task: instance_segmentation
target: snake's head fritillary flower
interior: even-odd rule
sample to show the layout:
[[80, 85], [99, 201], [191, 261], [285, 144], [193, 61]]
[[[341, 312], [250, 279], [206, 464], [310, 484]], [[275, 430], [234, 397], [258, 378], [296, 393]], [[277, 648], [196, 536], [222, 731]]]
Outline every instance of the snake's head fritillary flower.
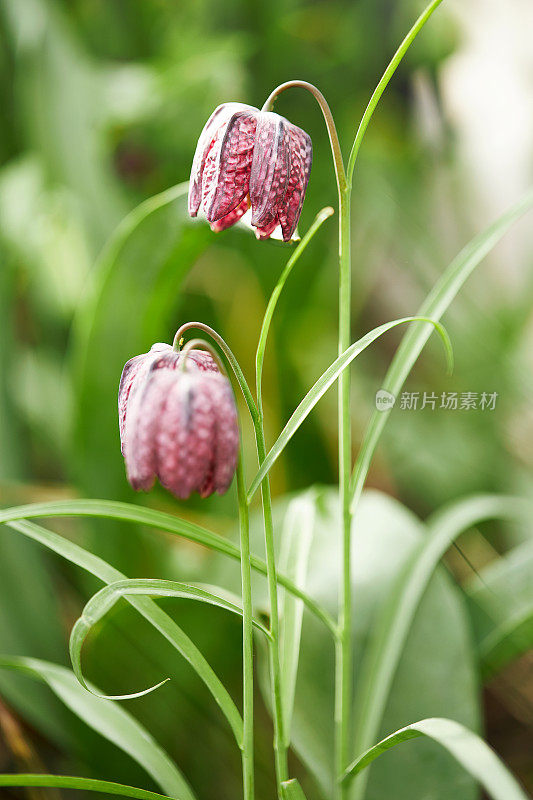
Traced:
[[202, 350], [190, 350], [183, 369], [182, 356], [167, 345], [157, 344], [147, 353], [130, 360], [124, 367], [119, 389], [119, 416], [122, 450], [125, 460], [128, 479], [135, 490], [150, 490], [157, 477], [162, 485], [178, 497], [186, 500], [194, 490], [205, 498], [216, 491], [221, 494], [229, 488], [235, 471], [238, 454], [239, 436], [236, 407], [230, 382], [220, 371], [211, 356]]
[[202, 210], [214, 231], [220, 231], [236, 223], [251, 206], [251, 223], [260, 239], [269, 238], [280, 225], [283, 239], [288, 242], [294, 234], [301, 211], [308, 182], [312, 160], [312, 143], [308, 134], [274, 112], [264, 112], [244, 104], [230, 103], [219, 106], [208, 121], [201, 134], [193, 161], [189, 192], [189, 211], [192, 217]]

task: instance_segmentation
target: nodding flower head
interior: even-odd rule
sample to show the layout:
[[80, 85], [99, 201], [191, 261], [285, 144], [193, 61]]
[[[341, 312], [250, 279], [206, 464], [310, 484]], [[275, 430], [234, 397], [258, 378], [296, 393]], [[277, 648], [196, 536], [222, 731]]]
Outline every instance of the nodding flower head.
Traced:
[[239, 436], [236, 407], [231, 384], [208, 352], [190, 349], [183, 364], [183, 355], [174, 351], [169, 345], [155, 344], [149, 352], [135, 357], [125, 364], [120, 383], [118, 400], [121, 443], [128, 479], [134, 489], [150, 490], [157, 477], [162, 485], [179, 498], [186, 499], [195, 491], [205, 498], [216, 491], [221, 494], [229, 489], [235, 470], [238, 456]]
[[312, 159], [312, 143], [308, 134], [279, 115], [239, 103], [227, 103], [218, 107], [205, 125], [197, 146], [192, 167], [189, 192], [189, 212], [194, 218], [201, 209], [214, 231], [221, 231], [237, 222], [251, 206], [252, 213], [251, 222], [259, 239], [269, 238], [277, 227], [281, 226], [284, 242], [291, 239], [297, 226], [308, 182]]

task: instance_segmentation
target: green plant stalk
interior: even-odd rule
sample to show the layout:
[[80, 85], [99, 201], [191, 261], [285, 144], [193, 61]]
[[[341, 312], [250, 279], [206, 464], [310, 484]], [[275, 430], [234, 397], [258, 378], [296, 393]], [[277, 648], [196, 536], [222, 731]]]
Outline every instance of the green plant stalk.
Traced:
[[[349, 365], [339, 376], [339, 403], [338, 407], [339, 441], [339, 500], [342, 538], [339, 595], [339, 637], [336, 644], [335, 723], [337, 792], [339, 798], [346, 797], [346, 786], [340, 781], [350, 757], [350, 724], [352, 701], [352, 677], [353, 655], [352, 628], [351, 536], [350, 485], [351, 463], [350, 369]], [[350, 187], [339, 187], [339, 303], [338, 350], [340, 355], [349, 347], [351, 340], [351, 280]]]
[[[266, 475], [262, 483], [262, 502], [265, 536], [265, 545], [270, 608], [270, 629], [269, 652], [273, 707], [275, 764], [278, 793], [281, 800], [282, 784], [288, 777], [287, 749], [283, 729], [282, 704], [281, 671], [279, 644], [279, 617], [277, 587], [278, 581], [275, 560], [274, 538], [269, 477]], [[264, 461], [266, 454], [262, 412], [255, 402], [236, 358], [223, 338], [211, 328], [202, 323], [194, 322], [183, 325], [176, 333], [173, 345], [177, 351], [181, 347], [182, 335], [192, 328], [204, 331], [210, 335], [220, 348], [229, 366], [233, 371], [242, 391], [250, 413], [255, 433], [258, 458], [260, 464]], [[248, 754], [242, 770], [247, 770], [244, 776], [246, 792], [250, 781], [249, 771], [250, 767], [249, 759], [253, 756], [253, 730], [246, 733], [252, 742], [252, 756]], [[239, 499], [239, 508], [242, 522], [241, 504], [245, 503], [248, 508], [245, 488], [238, 483]], [[250, 565], [249, 540], [247, 546], [247, 560]], [[250, 675], [245, 686], [249, 691]], [[252, 717], [248, 724], [253, 727], [253, 705]], [[250, 626], [251, 624], [251, 595], [250, 597]], [[245, 602], [243, 585], [243, 612]], [[241, 564], [245, 560], [241, 552]], [[245, 624], [243, 615], [243, 633]], [[242, 668], [246, 671], [249, 665]], [[183, 351], [187, 352], [187, 344]], [[238, 481], [243, 479], [242, 473]]]
[[[274, 727], [274, 746], [276, 777], [279, 798], [282, 799], [282, 783], [288, 779], [288, 761], [284, 735], [281, 674], [279, 620], [277, 571], [276, 567], [271, 495], [269, 478], [267, 474], [261, 484], [262, 509], [263, 513], [270, 613], [270, 628], [269, 655], [272, 696], [272, 708]], [[258, 458], [260, 466], [264, 460], [266, 455], [262, 412], [258, 421], [254, 424]]]
[[253, 652], [252, 599], [249, 523], [249, 512], [246, 496], [246, 489], [244, 479], [242, 444], [236, 474], [237, 494], [238, 498], [241, 556], [241, 571], [243, 618], [243, 745], [242, 752], [243, 794], [244, 800], [253, 800], [254, 796], [254, 715]]

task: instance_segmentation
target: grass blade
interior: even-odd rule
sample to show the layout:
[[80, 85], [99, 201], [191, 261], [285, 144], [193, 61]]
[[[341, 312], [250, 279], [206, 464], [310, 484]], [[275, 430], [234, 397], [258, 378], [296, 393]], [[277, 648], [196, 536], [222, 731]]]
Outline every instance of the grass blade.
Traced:
[[[70, 640], [70, 653], [75, 675], [82, 687], [100, 698], [111, 700], [129, 699], [142, 696], [160, 687], [167, 679], [146, 690], [132, 694], [117, 696], [102, 695], [90, 688], [84, 680], [81, 662], [81, 653], [84, 642], [93, 626], [99, 622], [118, 600], [132, 596], [169, 597], [192, 599], [226, 609], [242, 617], [242, 607], [203, 588], [174, 581], [155, 579], [136, 579], [118, 581], [108, 585], [95, 594], [87, 603], [80, 618], [76, 622], [72, 629]], [[268, 637], [271, 635], [268, 630], [259, 620], [253, 619], [252, 623]]]
[[11, 787], [37, 787], [70, 789], [103, 793], [142, 800], [181, 800], [180, 796], [176, 794], [173, 798], [150, 791], [113, 782], [80, 777], [36, 774], [0, 774], [0, 786]]
[[354, 169], [358, 154], [364, 135], [378, 103], [383, 93], [408, 49], [435, 10], [443, 0], [432, 0], [416, 21], [401, 43], [390, 62], [372, 95], [361, 120], [351, 149], [347, 169], [347, 179], [351, 183]]
[[[0, 524], [35, 518], [82, 516], [128, 521], [165, 531], [184, 538], [240, 561], [240, 549], [227, 539], [204, 528], [166, 513], [128, 503], [93, 499], [43, 502], [0, 510]], [[291, 593], [301, 599], [309, 610], [333, 632], [336, 628], [332, 617], [309, 596], [297, 587], [286, 577], [278, 574], [278, 582]], [[82, 549], [84, 562], [88, 557], [89, 562], [112, 577], [103, 580], [109, 583], [126, 577], [104, 561]], [[44, 535], [46, 546], [50, 546], [54, 542], [63, 552], [65, 548], [72, 555], [75, 545], [63, 539], [61, 544], [55, 539], [51, 540], [43, 533], [46, 529], [41, 529], [40, 537]], [[254, 570], [266, 575], [266, 562], [252, 554], [251, 565]]]
[[[292, 500], [287, 507], [282, 532], [282, 549], [280, 555], [280, 566], [295, 584], [303, 588], [306, 581], [310, 553], [313, 536], [316, 507], [316, 494], [312, 491]], [[280, 610], [281, 616], [280, 653], [281, 669], [282, 699], [285, 745], [289, 748], [291, 740], [291, 726], [298, 669], [303, 612], [303, 602], [285, 592]]]
[[[230, 695], [198, 649], [177, 624], [155, 603], [147, 597], [132, 597], [127, 600], [147, 620], [173, 645], [182, 648], [180, 651], [202, 678], [228, 721], [240, 747], [242, 740], [242, 718]], [[128, 578], [101, 559], [93, 555], [77, 545], [66, 540], [62, 537], [30, 522], [10, 522], [8, 526], [28, 537], [38, 541], [89, 572], [108, 584]]]
[[262, 463], [260, 468], [253, 480], [248, 493], [249, 502], [265, 477], [281, 453], [292, 437], [320, 399], [336, 380], [346, 367], [363, 351], [379, 337], [396, 326], [417, 320], [425, 322], [436, 328], [442, 339], [445, 347], [449, 369], [452, 363], [452, 350], [448, 335], [443, 327], [438, 323], [423, 317], [407, 317], [386, 323], [374, 329], [349, 347], [329, 366], [308, 392], [290, 418], [280, 435]]
[[400, 743], [423, 736], [434, 740], [448, 751], [483, 787], [494, 800], [528, 800], [526, 795], [510, 772], [496, 754], [480, 737], [455, 721], [441, 718], [430, 718], [409, 725], [388, 736], [365, 753], [348, 768], [345, 775], [345, 780], [351, 780], [381, 754]]
[[[462, 250], [445, 271], [420, 308], [418, 314], [436, 321], [440, 319], [473, 271], [515, 222], [533, 206], [533, 191], [530, 191], [525, 197], [513, 206], [486, 230], [477, 236]], [[414, 323], [406, 332], [386, 375], [382, 388], [392, 394], [397, 396], [429, 337], [431, 330], [426, 324]], [[374, 411], [366, 430], [353, 471], [351, 481], [351, 511], [353, 515], [361, 494], [376, 447], [391, 410]]]
[[267, 339], [272, 319], [279, 297], [288, 278], [293, 268], [310, 241], [326, 219], [334, 213], [333, 207], [324, 207], [317, 215], [311, 226], [293, 252], [286, 265], [271, 295], [263, 320], [256, 353], [256, 390], [259, 408], [262, 404], [262, 372]]
[[[428, 535], [416, 549], [389, 595], [375, 627], [375, 634], [365, 654], [361, 670], [355, 706], [358, 710], [354, 750], [357, 754], [365, 751], [378, 734], [395, 675], [417, 610], [424, 593], [441, 558], [459, 535], [474, 525], [484, 520], [505, 517], [513, 518], [526, 516], [532, 505], [516, 498], [501, 496], [487, 495], [474, 497], [452, 504], [428, 521]], [[363, 776], [357, 785], [356, 797], [362, 797], [367, 778]]]
[[140, 764], [153, 779], [166, 792], [183, 800], [194, 800], [194, 796], [188, 784], [166, 752], [160, 747], [144, 727], [128, 712], [118, 704], [103, 700], [90, 694], [81, 687], [72, 671], [61, 666], [38, 659], [18, 656], [8, 657], [0, 655], [0, 668], [8, 668], [31, 676], [45, 682], [61, 701], [75, 714], [89, 726], [132, 757], [136, 762]]

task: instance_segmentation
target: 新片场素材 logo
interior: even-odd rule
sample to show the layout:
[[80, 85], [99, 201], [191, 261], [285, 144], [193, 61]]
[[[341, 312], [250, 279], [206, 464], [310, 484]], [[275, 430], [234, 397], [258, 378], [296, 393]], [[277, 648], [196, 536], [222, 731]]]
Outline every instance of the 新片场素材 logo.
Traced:
[[376, 392], [375, 401], [376, 409], [379, 411], [386, 411], [390, 409], [394, 406], [396, 398], [393, 394], [383, 389], [381, 389]]

